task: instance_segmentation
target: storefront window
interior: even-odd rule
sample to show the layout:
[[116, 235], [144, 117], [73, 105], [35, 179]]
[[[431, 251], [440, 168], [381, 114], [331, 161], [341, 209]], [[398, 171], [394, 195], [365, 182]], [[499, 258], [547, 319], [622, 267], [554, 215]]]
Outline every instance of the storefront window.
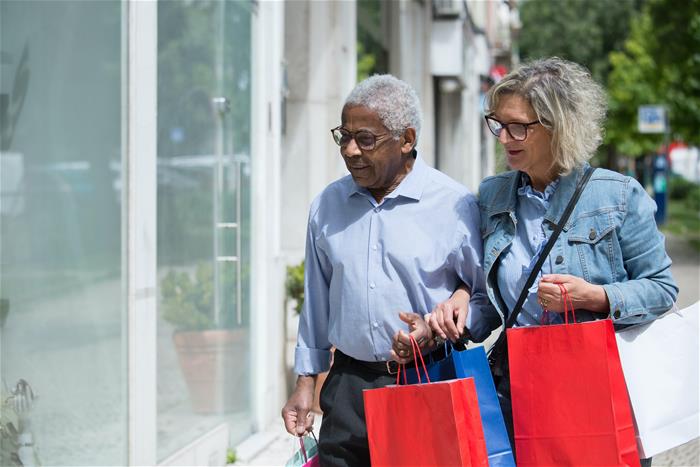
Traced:
[[1, 1], [0, 6], [0, 352], [1, 427], [0, 465], [34, 464], [53, 465], [125, 465], [127, 461], [126, 341], [122, 272], [122, 78], [123, 68], [122, 5], [120, 1], [61, 1]]
[[158, 4], [158, 284], [159, 291], [158, 324], [158, 459], [163, 460], [180, 448], [224, 422], [231, 427], [231, 443], [237, 443], [251, 432], [249, 291], [250, 257], [250, 72], [250, 4], [245, 1], [165, 1]]

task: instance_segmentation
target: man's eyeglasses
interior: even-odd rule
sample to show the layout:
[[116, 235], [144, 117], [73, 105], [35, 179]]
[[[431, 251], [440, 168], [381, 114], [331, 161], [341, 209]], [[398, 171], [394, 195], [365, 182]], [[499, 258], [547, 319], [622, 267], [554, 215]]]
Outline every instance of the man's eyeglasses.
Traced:
[[369, 151], [375, 149], [378, 138], [386, 134], [376, 135], [366, 130], [361, 130], [353, 132], [339, 126], [330, 130], [334, 140], [339, 146], [343, 147], [350, 143], [353, 138], [358, 146], [361, 150]]
[[519, 141], [522, 141], [526, 139], [528, 134], [528, 127], [540, 123], [538, 120], [527, 123], [514, 122], [508, 123], [504, 123], [490, 116], [484, 116], [489, 129], [495, 137], [499, 137], [502, 130], [505, 129], [512, 139]]

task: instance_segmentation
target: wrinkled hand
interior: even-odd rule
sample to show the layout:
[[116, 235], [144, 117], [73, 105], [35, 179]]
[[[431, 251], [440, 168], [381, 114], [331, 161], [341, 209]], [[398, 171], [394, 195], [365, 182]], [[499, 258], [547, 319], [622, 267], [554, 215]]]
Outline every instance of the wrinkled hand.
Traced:
[[564, 274], [549, 274], [544, 275], [538, 286], [538, 300], [542, 307], [550, 311], [564, 312], [565, 306], [559, 284], [564, 285], [575, 309], [584, 309], [595, 312], [607, 313], [609, 310], [609, 304], [606, 292], [602, 286], [592, 284], [581, 278], [572, 275]]
[[453, 342], [458, 340], [464, 329], [468, 312], [469, 294], [465, 289], [458, 289], [448, 300], [437, 305], [433, 311], [425, 317], [426, 321], [435, 334], [439, 336], [444, 340], [449, 339]]
[[313, 402], [316, 375], [312, 376], [298, 376], [296, 389], [282, 410], [281, 414], [287, 431], [292, 435], [301, 436], [306, 432], [313, 430], [314, 415], [311, 409]]
[[394, 336], [392, 342], [391, 359], [401, 364], [405, 364], [411, 362], [414, 358], [414, 353], [409, 336], [413, 336], [421, 351], [434, 345], [433, 335], [428, 325], [420, 315], [415, 313], [399, 312], [400, 319], [409, 325], [409, 334], [400, 329]]

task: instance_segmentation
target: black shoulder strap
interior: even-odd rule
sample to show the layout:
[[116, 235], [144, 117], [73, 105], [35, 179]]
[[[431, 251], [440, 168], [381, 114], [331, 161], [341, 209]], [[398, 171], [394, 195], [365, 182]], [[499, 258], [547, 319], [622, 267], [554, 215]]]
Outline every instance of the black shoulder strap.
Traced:
[[538, 274], [543, 264], [568, 220], [582, 192], [595, 169], [589, 166], [584, 172], [570, 200], [549, 239], [532, 270], [522, 290], [518, 299], [505, 324], [504, 328], [508, 328], [513, 326], [522, 307], [529, 294], [529, 290]]
[[505, 358], [506, 329], [512, 327], [516, 320], [529, 293], [530, 288], [563, 228], [566, 224], [582, 192], [595, 169], [589, 166], [583, 174], [577, 185], [576, 189], [571, 198], [548, 241], [540, 255], [527, 280], [513, 309], [504, 324], [503, 331], [489, 351], [489, 360], [492, 367], [496, 373], [503, 371], [502, 366]]

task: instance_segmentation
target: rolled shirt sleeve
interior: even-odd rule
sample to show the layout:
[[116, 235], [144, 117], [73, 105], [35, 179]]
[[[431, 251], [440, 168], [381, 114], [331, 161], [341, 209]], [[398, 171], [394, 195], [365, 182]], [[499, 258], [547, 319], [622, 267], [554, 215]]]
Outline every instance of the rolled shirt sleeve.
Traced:
[[312, 214], [310, 214], [307, 231], [305, 261], [304, 302], [300, 318], [295, 356], [295, 373], [302, 375], [311, 375], [320, 373], [328, 370], [330, 366], [330, 351], [331, 345], [328, 338], [329, 312], [330, 267], [327, 260], [321, 251], [317, 248], [315, 234], [315, 225]]

